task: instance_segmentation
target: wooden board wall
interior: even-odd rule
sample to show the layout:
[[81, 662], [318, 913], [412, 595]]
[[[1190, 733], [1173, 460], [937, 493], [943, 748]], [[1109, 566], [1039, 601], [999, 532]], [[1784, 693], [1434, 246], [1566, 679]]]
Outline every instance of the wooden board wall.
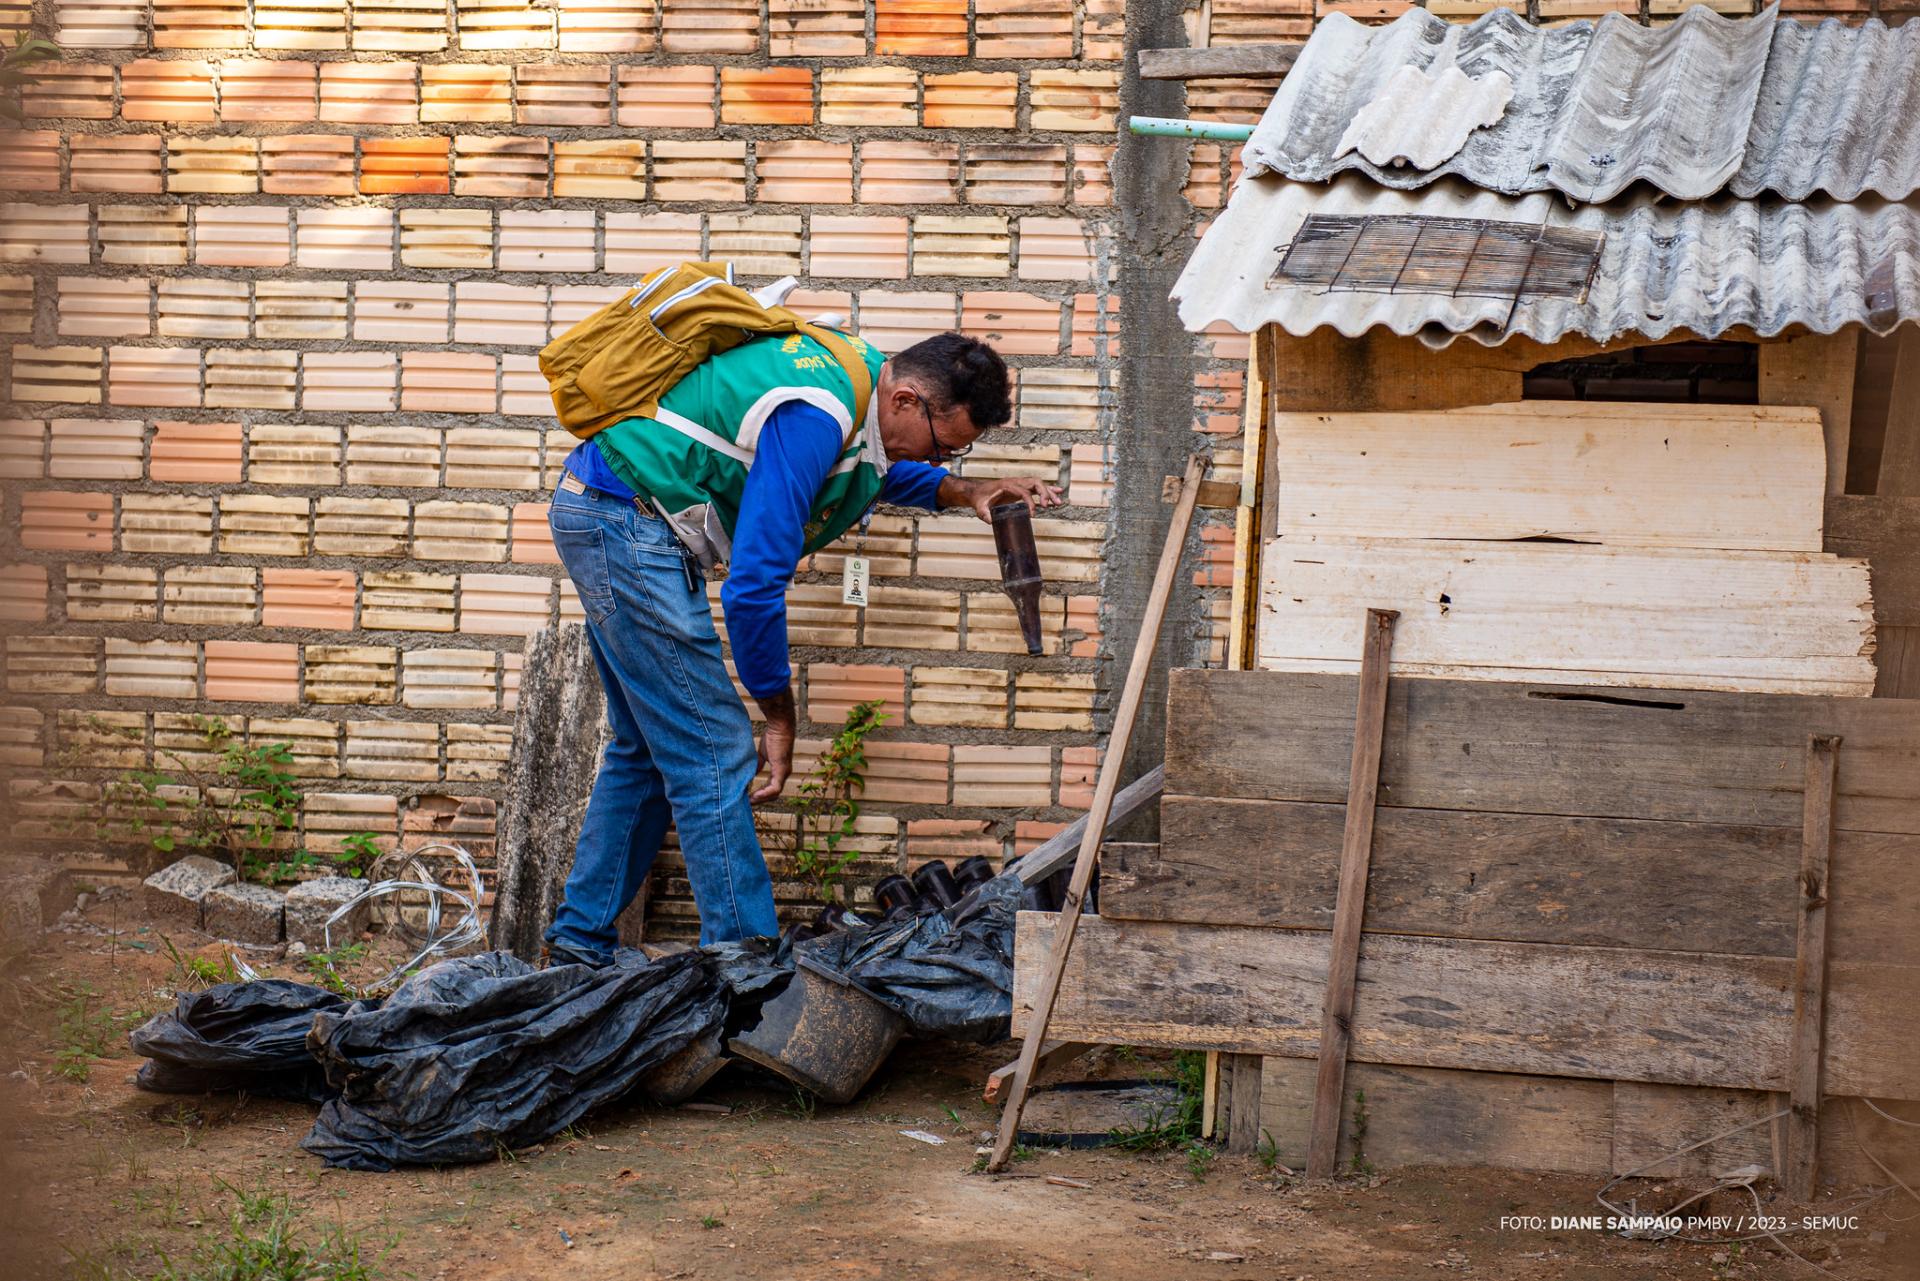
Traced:
[[[1769, 958], [1611, 948], [1483, 942], [1368, 933], [1362, 943], [1350, 1057], [1359, 1062], [1748, 1089], [1778, 1089], [1784, 1085], [1792, 1019], [1792, 962]], [[1083, 916], [1048, 1035], [1065, 1040], [1303, 1057], [1317, 1054], [1329, 935], [1324, 932], [1122, 921]], [[1840, 964], [1829, 967], [1826, 1085], [1837, 1094], [1920, 1100], [1920, 1011], [1910, 967]], [[1021, 1036], [1052, 940], [1055, 914], [1022, 912], [1017, 925], [1013, 1032]]]
[[1271, 543], [1264, 549], [1256, 646], [1261, 668], [1278, 671], [1357, 671], [1361, 624], [1369, 607], [1398, 609], [1393, 658], [1395, 674], [1866, 696], [1874, 690], [1873, 624], [1866, 564], [1821, 553], [1730, 551], [1474, 541], [1320, 537]]
[[[1559, 401], [1528, 401], [1422, 413], [1295, 412], [1275, 415], [1269, 447], [1275, 455], [1276, 534], [1284, 538], [1310, 534], [1459, 540], [1549, 537], [1608, 545], [1820, 552], [1825, 457], [1820, 413], [1812, 408], [1674, 404], [1657, 406]], [[1782, 476], [1809, 481], [1781, 484]]]
[[1865, 558], [1869, 565], [1876, 621], [1876, 695], [1885, 698], [1920, 698], [1920, 497], [1839, 495], [1827, 499], [1825, 536], [1827, 549], [1845, 556]]

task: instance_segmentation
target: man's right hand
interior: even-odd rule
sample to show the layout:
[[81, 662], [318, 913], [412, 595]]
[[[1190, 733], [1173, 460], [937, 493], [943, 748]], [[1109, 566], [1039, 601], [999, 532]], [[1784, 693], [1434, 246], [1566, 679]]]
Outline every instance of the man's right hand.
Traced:
[[756, 701], [766, 719], [758, 747], [758, 758], [761, 768], [769, 772], [769, 781], [750, 791], [750, 800], [756, 804], [772, 801], [780, 795], [791, 773], [796, 731], [796, 709], [791, 687]]

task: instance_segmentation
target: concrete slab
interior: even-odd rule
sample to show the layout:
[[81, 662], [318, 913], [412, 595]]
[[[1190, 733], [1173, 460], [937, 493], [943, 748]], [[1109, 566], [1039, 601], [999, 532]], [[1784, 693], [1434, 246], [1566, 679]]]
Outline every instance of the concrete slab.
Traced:
[[148, 915], [158, 924], [170, 924], [196, 929], [203, 928], [202, 901], [214, 889], [233, 884], [237, 879], [232, 867], [201, 855], [190, 855], [149, 876], [142, 885], [142, 904]]
[[205, 931], [221, 939], [250, 944], [275, 944], [282, 940], [285, 902], [282, 893], [269, 887], [251, 884], [231, 884], [211, 889], [201, 901]]
[[[324, 925], [333, 912], [368, 888], [369, 882], [362, 879], [339, 877], [324, 877], [295, 884], [285, 894], [285, 932], [287, 939], [316, 950], [326, 947]], [[362, 904], [333, 927], [334, 944], [355, 941], [368, 924], [371, 904]]]

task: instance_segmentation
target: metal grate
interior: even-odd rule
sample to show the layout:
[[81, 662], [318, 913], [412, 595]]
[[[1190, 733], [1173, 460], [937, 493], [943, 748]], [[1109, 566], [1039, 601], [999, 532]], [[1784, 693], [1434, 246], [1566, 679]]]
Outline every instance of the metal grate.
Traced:
[[1485, 297], [1511, 300], [1550, 297], [1583, 299], [1598, 263], [1604, 233], [1579, 229], [1500, 221], [1406, 215], [1357, 216], [1313, 214], [1306, 218], [1280, 260], [1271, 280], [1335, 291]]

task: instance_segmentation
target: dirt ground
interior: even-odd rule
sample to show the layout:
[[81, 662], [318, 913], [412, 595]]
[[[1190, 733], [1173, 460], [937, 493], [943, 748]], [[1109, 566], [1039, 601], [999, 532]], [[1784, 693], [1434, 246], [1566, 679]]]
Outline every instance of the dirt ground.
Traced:
[[[906, 1044], [852, 1107], [813, 1106], [769, 1079], [729, 1068], [692, 1108], [609, 1107], [577, 1129], [506, 1162], [375, 1175], [328, 1170], [297, 1146], [313, 1115], [307, 1106], [226, 1096], [166, 1097], [136, 1091], [124, 1031], [170, 1003], [183, 971], [125, 897], [104, 901], [13, 960], [0, 978], [0, 1224], [3, 1278], [420, 1278], [621, 1278], [1050, 1278], [1352, 1281], [1448, 1274], [1519, 1280], [1836, 1277], [1851, 1281], [1920, 1279], [1920, 1206], [1886, 1195], [1858, 1209], [1858, 1228], [1787, 1236], [1808, 1267], [1765, 1240], [1735, 1244], [1634, 1241], [1601, 1232], [1502, 1228], [1502, 1216], [1597, 1214], [1594, 1179], [1407, 1168], [1320, 1184], [1301, 1182], [1250, 1157], [1102, 1151], [1033, 1152], [1000, 1178], [973, 1172], [976, 1145], [994, 1115], [979, 1099], [983, 1078], [1009, 1050]], [[242, 1270], [233, 1243], [255, 1243], [278, 1228], [315, 1252], [295, 1271]], [[1629, 1190], [1646, 1209], [1667, 1207], [1694, 1189], [1643, 1183]], [[223, 949], [196, 935], [172, 939], [187, 955], [219, 959]], [[296, 963], [256, 964], [263, 972], [304, 978]], [[1125, 1063], [1129, 1076], [1167, 1068], [1151, 1059]], [[938, 1147], [901, 1135], [920, 1129], [947, 1140]]]

